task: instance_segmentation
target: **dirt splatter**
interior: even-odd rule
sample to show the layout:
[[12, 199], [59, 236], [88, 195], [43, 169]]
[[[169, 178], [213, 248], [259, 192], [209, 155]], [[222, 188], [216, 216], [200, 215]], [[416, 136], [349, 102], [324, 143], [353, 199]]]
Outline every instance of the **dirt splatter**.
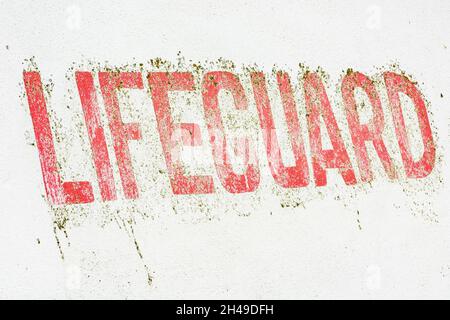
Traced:
[[[379, 93], [386, 120], [384, 140], [400, 175], [395, 181], [389, 181], [382, 167], [372, 167], [375, 180], [350, 186], [345, 186], [339, 176], [330, 176], [327, 186], [318, 188], [314, 185], [310, 158], [308, 164], [311, 181], [307, 187], [288, 189], [279, 186], [274, 181], [269, 167], [249, 73], [261, 70], [267, 72], [267, 85], [283, 158], [289, 159], [292, 148], [282, 111], [280, 94], [277, 87], [276, 77], [281, 68], [275, 65], [270, 69], [255, 64], [238, 66], [232, 61], [222, 58], [215, 61], [194, 61], [184, 58], [179, 51], [175, 63], [158, 57], [144, 61], [134, 61], [118, 66], [108, 61], [101, 62], [88, 59], [73, 63], [64, 75], [65, 83], [57, 83], [51, 75], [41, 74], [58, 161], [58, 168], [64, 180], [91, 180], [96, 202], [82, 205], [49, 206], [53, 222], [53, 233], [63, 261], [65, 249], [70, 247], [68, 230], [93, 221], [102, 227], [113, 223], [128, 236], [140, 259], [147, 276], [148, 285], [152, 285], [153, 275], [145, 260], [133, 227], [136, 223], [135, 216], [145, 219], [167, 219], [164, 215], [171, 213], [184, 223], [207, 223], [229, 214], [246, 216], [263, 211], [271, 213], [279, 208], [301, 214], [307, 214], [308, 205], [326, 198], [332, 199], [347, 208], [354, 208], [359, 195], [387, 185], [399, 184], [408, 199], [407, 204], [411, 213], [432, 222], [438, 222], [438, 216], [433, 210], [433, 196], [442, 186], [442, 172], [443, 151], [433, 123], [434, 114], [432, 105], [426, 98], [425, 86], [406, 73], [395, 63], [367, 73]], [[91, 151], [75, 82], [75, 71], [89, 71], [96, 75], [99, 71], [120, 72], [142, 72], [145, 89], [138, 92], [121, 88], [117, 93], [123, 119], [131, 119], [141, 126], [142, 138], [129, 144], [133, 167], [139, 189], [139, 199], [125, 200], [116, 163], [112, 163], [114, 175], [119, 196], [115, 202], [99, 202], [99, 190], [91, 157]], [[227, 193], [217, 178], [210, 149], [201, 98], [202, 78], [205, 73], [214, 70], [230, 71], [237, 75], [242, 83], [248, 102], [248, 110], [234, 110], [232, 97], [226, 93], [219, 96], [225, 132], [231, 136], [244, 133], [252, 139], [256, 148], [261, 176], [259, 186], [254, 192], [236, 195]], [[215, 193], [207, 195], [197, 194], [186, 196], [173, 195], [168, 179], [168, 171], [164, 159], [149, 87], [145, 80], [147, 73], [155, 71], [165, 72], [188, 71], [194, 75], [195, 91], [187, 93], [171, 93], [169, 97], [174, 122], [190, 121], [199, 123], [204, 146], [189, 155], [182, 172], [188, 175], [197, 174], [214, 176]], [[383, 71], [395, 71], [412, 80], [423, 94], [431, 122], [437, 150], [435, 169], [429, 177], [420, 180], [406, 179], [399, 154], [398, 144], [389, 115], [388, 101], [382, 75]], [[306, 75], [315, 72], [324, 84], [353, 169], [358, 172], [353, 145], [346, 120], [340, 85], [343, 78], [355, 71], [349, 68], [343, 71], [335, 83], [331, 76], [320, 67], [315, 70], [304, 63], [299, 63], [299, 71], [285, 70], [291, 77], [294, 100], [307, 153], [311, 151], [308, 144], [307, 117], [303, 87]], [[100, 119], [105, 132], [109, 153], [113, 155], [112, 138], [102, 103]], [[24, 61], [24, 71], [39, 71], [37, 60], [33, 57]], [[358, 93], [357, 112], [367, 112], [369, 104], [364, 96]], [[25, 143], [35, 148], [31, 127], [25, 130]], [[23, 84], [19, 84], [22, 91], [20, 96], [25, 113], [29, 113]], [[356, 209], [358, 229], [362, 230], [359, 210]], [[101, 102], [101, 91], [95, 77], [96, 92]], [[242, 170], [242, 164], [237, 161], [235, 169]], [[377, 161], [373, 153], [370, 161]]]

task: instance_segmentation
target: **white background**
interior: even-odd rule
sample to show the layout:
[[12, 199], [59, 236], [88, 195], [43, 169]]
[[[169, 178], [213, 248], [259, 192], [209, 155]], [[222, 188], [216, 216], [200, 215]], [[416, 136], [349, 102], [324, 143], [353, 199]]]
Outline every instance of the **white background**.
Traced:
[[[446, 1], [64, 1], [0, 1], [0, 298], [406, 298], [450, 298], [449, 151], [450, 59], [450, 3]], [[314, 69], [319, 66], [329, 74], [327, 89], [334, 108], [339, 108], [338, 82], [343, 71], [349, 67], [375, 77], [395, 63], [414, 78], [427, 101], [438, 155], [435, 170], [425, 180], [388, 182], [383, 173], [377, 173], [371, 186], [346, 187], [335, 173], [329, 172], [329, 185], [321, 194], [312, 186], [306, 190], [276, 191], [263, 152], [260, 159], [265, 176], [257, 192], [250, 195], [228, 195], [222, 190], [211, 196], [174, 198], [164, 174], [154, 184], [145, 180], [164, 165], [150, 99], [136, 93], [136, 112], [124, 110], [124, 118], [143, 118], [143, 141], [129, 143], [139, 184], [146, 187], [141, 198], [133, 203], [121, 199], [107, 206], [98, 202], [85, 206], [74, 206], [63, 212], [72, 219], [65, 232], [56, 231], [64, 256], [62, 260], [54, 232], [53, 215], [61, 211], [51, 210], [45, 199], [37, 149], [33, 145], [33, 130], [26, 102], [23, 98], [22, 72], [28, 65], [23, 61], [34, 56], [44, 82], [52, 79], [55, 86], [49, 105], [62, 122], [61, 135], [70, 137], [80, 124], [80, 142], [70, 141], [75, 147], [57, 147], [58, 157], [67, 156], [62, 175], [66, 179], [86, 179], [95, 182], [93, 166], [77, 165], [76, 157], [89, 157], [89, 147], [73, 80], [64, 79], [74, 62], [87, 66], [93, 61], [114, 66], [159, 57], [175, 62], [179, 51], [186, 60], [213, 61], [223, 56], [239, 65], [257, 65], [268, 71], [275, 64], [296, 73], [299, 61]], [[118, 209], [120, 218], [132, 216], [132, 223], [108, 222]], [[280, 204], [290, 199], [302, 200], [303, 204], [295, 208], [282, 208]], [[348, 132], [341, 114], [337, 115], [341, 129]], [[135, 238], [142, 255], [140, 259], [134, 243]], [[305, 106], [299, 96], [299, 109]], [[149, 274], [153, 279], [150, 286], [147, 280]], [[199, 210], [199, 202], [207, 209]]]

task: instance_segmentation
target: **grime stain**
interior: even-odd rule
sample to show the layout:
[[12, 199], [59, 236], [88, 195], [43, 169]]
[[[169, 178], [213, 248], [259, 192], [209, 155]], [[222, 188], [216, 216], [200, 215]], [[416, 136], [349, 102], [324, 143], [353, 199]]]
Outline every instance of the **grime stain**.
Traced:
[[360, 213], [358, 209], [357, 212], [357, 219], [358, 229], [361, 230], [362, 230], [362, 228], [360, 220]]
[[[133, 98], [131, 91], [124, 88], [121, 83], [117, 92], [121, 112], [141, 125], [141, 139], [130, 143], [133, 168], [139, 188], [139, 198], [128, 200], [123, 197], [120, 183], [115, 183], [119, 194], [115, 204], [107, 202], [73, 206], [69, 205], [55, 206], [49, 203], [53, 224], [53, 231], [61, 259], [65, 258], [64, 251], [70, 248], [70, 237], [68, 231], [92, 220], [101, 227], [114, 222], [120, 230], [126, 232], [145, 270], [148, 286], [152, 285], [154, 279], [134, 232], [135, 219], [129, 216], [136, 214], [143, 219], [166, 219], [158, 212], [173, 212], [181, 221], [189, 223], [205, 223], [233, 213], [244, 217], [259, 211], [271, 212], [279, 208], [301, 214], [307, 212], [308, 204], [328, 198], [346, 207], [354, 207], [360, 193], [369, 193], [386, 185], [398, 184], [407, 198], [406, 204], [412, 215], [434, 223], [438, 223], [438, 216], [433, 210], [432, 196], [442, 187], [442, 172], [443, 153], [433, 120], [434, 116], [430, 102], [423, 96], [430, 118], [436, 149], [436, 165], [429, 177], [419, 180], [407, 179], [401, 169], [397, 139], [391, 123], [386, 122], [385, 142], [393, 155], [394, 170], [400, 173], [396, 179], [383, 179], [387, 175], [392, 176], [393, 172], [372, 168], [374, 179], [362, 184], [358, 175], [358, 184], [344, 186], [340, 177], [329, 179], [326, 187], [315, 187], [310, 161], [308, 161], [309, 184], [305, 187], [288, 189], [281, 187], [273, 181], [265, 149], [249, 73], [265, 70], [270, 105], [280, 113], [281, 99], [276, 80], [281, 68], [275, 65], [270, 69], [255, 64], [238, 66], [232, 61], [222, 58], [212, 61], [194, 61], [186, 59], [179, 51], [175, 63], [157, 57], [144, 62], [135, 61], [119, 66], [87, 59], [69, 67], [65, 76], [66, 84], [69, 88], [58, 101], [64, 101], [60, 107], [53, 102], [52, 97], [55, 87], [54, 80], [43, 75], [43, 88], [57, 155], [57, 166], [63, 178], [68, 180], [88, 176], [91, 181], [95, 198], [100, 199], [94, 167], [90, 158], [91, 151], [75, 82], [75, 72], [86, 70], [95, 74], [106, 71], [116, 74], [127, 72], [141, 72], [143, 76], [143, 94], [138, 104]], [[259, 169], [261, 176], [258, 188], [252, 192], [235, 196], [228, 193], [214, 176], [215, 193], [207, 195], [193, 194], [188, 197], [173, 195], [168, 179], [168, 174], [152, 104], [152, 92], [146, 80], [146, 72], [166, 72], [183, 71], [190, 72], [194, 79], [194, 90], [180, 97], [177, 92], [168, 96], [170, 105], [184, 104], [185, 114], [175, 111], [172, 117], [174, 122], [180, 122], [187, 116], [198, 120], [204, 144], [209, 147], [207, 126], [204, 122], [205, 112], [202, 108], [202, 87], [201, 80], [206, 72], [215, 70], [228, 71], [236, 75], [242, 83], [248, 105], [247, 111], [233, 110], [233, 97], [228, 92], [220, 96], [222, 119], [225, 133], [245, 132], [255, 143], [259, 160]], [[315, 70], [304, 63], [299, 63], [297, 72], [289, 70], [296, 111], [301, 126], [300, 133], [308, 142], [307, 120], [311, 115], [305, 106], [304, 83], [313, 72], [323, 84], [342, 135], [342, 140], [354, 170], [358, 172], [352, 141], [345, 118], [345, 109], [340, 90], [343, 78], [356, 72], [351, 68], [344, 69], [335, 84], [331, 76], [319, 66]], [[384, 111], [388, 110], [389, 101], [386, 96], [382, 74], [386, 71], [394, 71], [411, 80], [422, 93], [426, 92], [414, 77], [401, 70], [397, 62], [384, 67], [376, 68], [376, 73], [369, 76], [372, 83], [380, 94], [381, 103]], [[179, 168], [186, 175], [211, 173], [215, 171], [212, 156], [208, 155], [203, 158], [195, 157], [193, 162], [201, 165]], [[113, 155], [112, 137], [103, 105], [99, 103], [101, 108], [100, 121], [105, 132], [108, 151]], [[39, 71], [34, 57], [24, 61], [24, 71]], [[279, 139], [280, 149], [292, 151], [291, 138]], [[36, 144], [32, 137], [32, 128], [25, 132], [26, 144], [36, 148]], [[25, 91], [21, 83], [22, 93], [20, 97], [26, 114], [28, 110]], [[117, 208], [122, 202], [131, 207], [130, 212], [118, 213]], [[120, 174], [114, 162], [115, 157], [111, 156], [114, 178], [120, 181]], [[354, 106], [360, 112], [370, 107], [366, 100]], [[356, 210], [358, 230], [362, 230], [359, 210]], [[95, 76], [95, 89], [99, 98], [102, 94]], [[277, 118], [276, 128], [285, 121], [282, 116]], [[63, 117], [61, 111], [62, 107], [71, 116]], [[65, 129], [68, 122], [73, 124], [70, 130]], [[76, 169], [71, 170], [75, 160], [77, 164]], [[213, 86], [219, 85], [212, 77]], [[232, 158], [237, 155], [230, 152]]]

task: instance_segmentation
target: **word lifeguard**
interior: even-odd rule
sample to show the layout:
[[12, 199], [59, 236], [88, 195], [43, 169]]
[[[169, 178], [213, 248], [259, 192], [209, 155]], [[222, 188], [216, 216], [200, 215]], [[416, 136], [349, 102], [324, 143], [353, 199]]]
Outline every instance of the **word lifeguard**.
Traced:
[[[243, 85], [238, 76], [230, 71], [209, 71], [202, 75], [200, 91], [196, 91], [193, 72], [150, 72], [144, 75], [140, 72], [98, 72], [98, 78], [124, 194], [127, 199], [139, 198], [139, 190], [133, 169], [128, 141], [141, 139], [140, 123], [123, 123], [116, 91], [124, 89], [143, 90], [145, 78], [148, 83], [169, 180], [174, 194], [213, 194], [217, 188], [211, 175], [186, 175], [183, 169], [183, 163], [177, 155], [176, 143], [189, 147], [196, 147], [209, 140], [217, 176], [224, 189], [231, 193], [251, 192], [258, 188], [260, 180], [260, 160], [255, 151], [255, 144], [249, 135], [233, 142], [240, 146], [246, 160], [243, 173], [236, 173], [231, 165], [227, 147], [230, 142], [225, 133], [218, 95], [223, 89], [233, 96], [234, 107], [238, 110], [248, 110], [250, 98], [254, 100], [256, 106], [270, 170], [275, 183], [284, 188], [302, 188], [313, 182], [318, 187], [327, 185], [327, 169], [337, 169], [346, 185], [357, 184], [355, 170], [359, 170], [360, 183], [372, 181], [372, 171], [366, 144], [372, 144], [388, 177], [396, 180], [397, 170], [383, 140], [385, 124], [379, 93], [371, 79], [362, 73], [350, 71], [344, 76], [340, 88], [355, 156], [357, 168], [352, 166], [324, 86], [319, 74], [307, 71], [302, 77], [307, 119], [305, 124], [300, 123], [289, 75], [283, 72], [277, 72], [276, 77], [295, 162], [291, 167], [283, 164], [265, 77], [262, 72], [255, 71], [249, 72], [253, 96], [246, 95]], [[383, 76], [402, 162], [407, 177], [416, 179], [426, 177], [433, 169], [435, 162], [435, 146], [425, 103], [416, 85], [404, 75], [386, 71]], [[89, 203], [95, 200], [91, 181], [62, 181], [58, 170], [56, 154], [40, 76], [36, 71], [24, 71], [23, 77], [36, 140], [47, 198], [54, 205], [66, 204]], [[96, 172], [101, 201], [112, 201], [118, 199], [110, 156], [104, 132], [105, 128], [100, 121], [100, 109], [94, 84], [94, 76], [92, 72], [76, 71], [75, 77], [92, 153], [92, 162]], [[201, 96], [209, 139], [203, 139], [197, 123], [175, 123], [172, 117], [169, 95], [173, 91], [190, 91]], [[423, 153], [418, 159], [413, 157], [402, 111], [400, 92], [411, 99], [418, 122], [423, 145]], [[372, 118], [364, 124], [360, 121], [355, 94], [357, 87], [369, 97]], [[323, 119], [332, 148], [323, 149], [321, 121]], [[302, 137], [301, 128], [307, 126], [308, 137]], [[305, 152], [305, 141], [309, 141], [310, 155]], [[312, 167], [310, 172], [308, 157]]]

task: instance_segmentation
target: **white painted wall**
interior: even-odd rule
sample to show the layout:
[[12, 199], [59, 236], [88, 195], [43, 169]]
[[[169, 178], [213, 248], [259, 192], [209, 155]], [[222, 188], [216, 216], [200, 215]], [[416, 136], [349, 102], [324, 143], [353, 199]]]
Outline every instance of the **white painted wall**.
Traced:
[[[450, 298], [450, 225], [449, 208], [450, 2], [444, 1], [225, 1], [0, 1], [0, 298], [374, 298]], [[336, 173], [329, 173], [329, 187], [319, 190], [313, 187], [291, 191], [280, 191], [271, 180], [263, 150], [260, 157], [264, 175], [258, 192], [248, 195], [229, 195], [220, 187], [216, 195], [173, 197], [165, 175], [156, 172], [165, 166], [160, 147], [150, 98], [144, 93], [133, 93], [134, 109], [124, 107], [124, 119], [138, 119], [143, 126], [143, 141], [130, 143], [139, 184], [144, 188], [140, 200], [72, 207], [66, 210], [51, 210], [45, 199], [37, 149], [33, 145], [34, 135], [22, 84], [23, 61], [33, 56], [45, 83], [51, 78], [55, 85], [49, 104], [63, 127], [59, 129], [64, 142], [57, 147], [58, 155], [67, 157], [62, 173], [65, 179], [87, 179], [95, 182], [95, 173], [89, 161], [89, 147], [74, 81], [64, 79], [73, 63], [89, 66], [89, 61], [118, 65], [160, 57], [176, 63], [178, 50], [187, 60], [200, 61], [224, 58], [232, 60], [239, 66], [255, 64], [268, 71], [274, 64], [291, 71], [294, 78], [300, 61], [314, 69], [319, 66], [328, 73], [327, 91], [336, 110], [342, 107], [338, 83], [343, 71], [350, 67], [375, 77], [395, 62], [415, 79], [428, 103], [439, 159], [432, 174], [424, 180], [388, 182], [383, 173], [376, 173], [374, 184], [349, 188]], [[65, 257], [61, 259], [53, 228], [53, 214], [67, 214], [71, 221], [64, 233], [55, 231]], [[335, 113], [348, 142], [348, 133], [341, 109]], [[298, 208], [282, 208], [280, 203], [303, 201]], [[107, 222], [112, 218], [133, 219], [133, 223]], [[201, 122], [198, 111], [192, 110], [191, 117]], [[135, 237], [143, 257], [139, 257], [134, 242]], [[150, 286], [147, 280], [148, 273], [154, 278]], [[305, 107], [299, 95], [299, 110]]]

